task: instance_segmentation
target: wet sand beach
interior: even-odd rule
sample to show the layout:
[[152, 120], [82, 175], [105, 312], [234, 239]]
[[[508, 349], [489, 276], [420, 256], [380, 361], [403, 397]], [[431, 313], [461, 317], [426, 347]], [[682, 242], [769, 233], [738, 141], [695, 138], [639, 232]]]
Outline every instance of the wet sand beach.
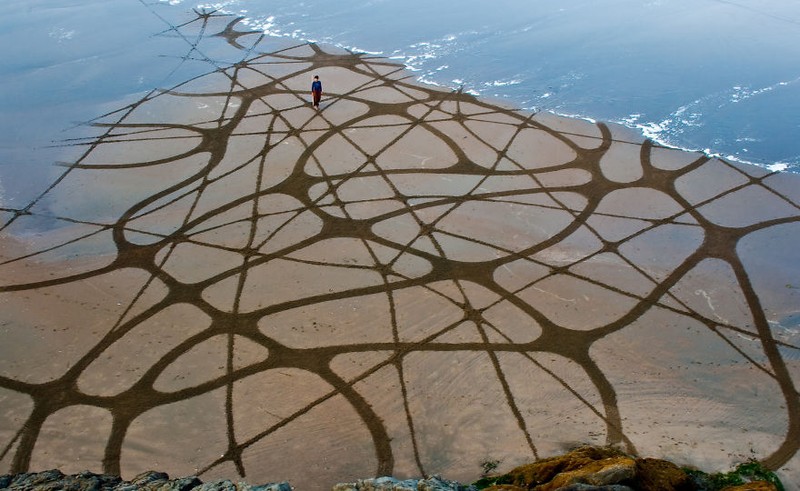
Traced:
[[[288, 480], [300, 490], [375, 475], [406, 477], [436, 474], [468, 483], [480, 475], [482, 461], [500, 460], [500, 471], [586, 443], [617, 445], [630, 452], [719, 471], [753, 457], [766, 462], [794, 490], [800, 480], [800, 256], [800, 177], [656, 145], [621, 126], [519, 111], [465, 93], [417, 84], [404, 68], [386, 59], [252, 33], [231, 17], [199, 11], [168, 18], [160, 5], [141, 3], [134, 10], [152, 24], [143, 44], [159, 68], [172, 64], [168, 84], [142, 87], [90, 116], [76, 114], [78, 134], [33, 155], [54, 160], [24, 179], [13, 165], [3, 167], [3, 181], [26, 182], [0, 202], [0, 473], [48, 469], [118, 473], [128, 479], [145, 470], [256, 482]], [[320, 75], [325, 90], [320, 111], [310, 107], [312, 75]]]

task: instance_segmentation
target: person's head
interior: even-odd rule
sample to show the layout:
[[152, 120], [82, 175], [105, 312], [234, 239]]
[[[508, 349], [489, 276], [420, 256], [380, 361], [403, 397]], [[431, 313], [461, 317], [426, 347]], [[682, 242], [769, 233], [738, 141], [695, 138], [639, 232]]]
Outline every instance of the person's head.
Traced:
[[314, 78], [314, 80], [319, 80], [319, 76], [317, 75], [315, 75]]

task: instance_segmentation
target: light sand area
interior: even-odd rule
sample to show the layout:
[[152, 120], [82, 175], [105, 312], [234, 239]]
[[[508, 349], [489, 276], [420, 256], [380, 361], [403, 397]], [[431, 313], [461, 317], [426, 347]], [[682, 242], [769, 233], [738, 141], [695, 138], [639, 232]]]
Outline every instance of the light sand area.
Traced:
[[[32, 202], [0, 213], [0, 472], [48, 469], [121, 473], [127, 479], [146, 469], [255, 482], [288, 480], [301, 490], [383, 473], [403, 477], [436, 474], [466, 482], [478, 478], [483, 460], [501, 460], [500, 470], [563, 451], [578, 443], [614, 444], [632, 452], [716, 471], [753, 457], [777, 469], [791, 490], [800, 482], [800, 326], [800, 178], [655, 145], [621, 127], [505, 108], [463, 93], [417, 85], [403, 69], [385, 59], [248, 35], [226, 17], [200, 16], [173, 24], [185, 39], [200, 39], [191, 51], [239, 59], [233, 66], [193, 57], [208, 66], [208, 75], [158, 90], [97, 120], [97, 137], [76, 143], [74, 162]], [[320, 112], [310, 106], [308, 88], [315, 73], [326, 87]]]

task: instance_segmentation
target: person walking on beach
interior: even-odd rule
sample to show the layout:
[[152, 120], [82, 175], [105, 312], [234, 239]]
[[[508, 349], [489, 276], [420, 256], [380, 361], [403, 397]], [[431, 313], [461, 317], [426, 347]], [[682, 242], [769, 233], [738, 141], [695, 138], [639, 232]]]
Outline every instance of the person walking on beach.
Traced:
[[322, 84], [320, 80], [318, 75], [315, 75], [312, 84], [311, 88], [313, 104], [314, 108], [319, 109], [319, 104], [321, 99], [322, 93]]

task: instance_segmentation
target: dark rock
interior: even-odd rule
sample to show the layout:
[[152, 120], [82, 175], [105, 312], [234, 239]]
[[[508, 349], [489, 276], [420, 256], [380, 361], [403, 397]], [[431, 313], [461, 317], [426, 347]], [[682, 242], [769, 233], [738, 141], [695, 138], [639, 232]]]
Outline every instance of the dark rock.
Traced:
[[443, 479], [439, 476], [432, 476], [432, 477], [418, 481], [417, 484], [417, 491], [472, 491], [477, 489], [472, 486], [466, 486], [458, 482]]
[[292, 488], [288, 482], [283, 482], [277, 483], [266, 484], [258, 486], [254, 486], [250, 488], [250, 491], [292, 491]]
[[202, 481], [196, 476], [190, 476], [172, 480], [162, 485], [158, 490], [161, 491], [188, 491], [202, 485]]
[[221, 480], [205, 483], [200, 486], [194, 489], [193, 491], [239, 491], [236, 485], [229, 480]]
[[602, 486], [581, 483], [577, 483], [559, 489], [559, 491], [634, 491], [633, 488], [623, 485], [616, 484], [610, 485], [600, 485]]
[[122, 480], [118, 476], [100, 475], [86, 471], [70, 476], [66, 476], [58, 470], [49, 470], [38, 473], [25, 473], [12, 476], [5, 476], [0, 483], [0, 488], [9, 489], [45, 491], [55, 490], [72, 491], [109, 491], [115, 488]]
[[65, 477], [59, 470], [49, 470], [37, 473], [22, 473], [11, 476], [11, 481], [4, 487], [8, 489], [39, 489], [39, 487], [47, 485], [49, 483], [59, 481]]
[[695, 488], [693, 480], [689, 475], [676, 465], [670, 462], [658, 459], [645, 458], [636, 460], [636, 481], [637, 489], [644, 491], [691, 491]]
[[162, 484], [167, 481], [169, 481], [169, 477], [167, 473], [152, 471], [146, 471], [134, 477], [134, 478], [129, 484], [143, 487], [158, 483]]
[[16, 475], [8, 489], [14, 489], [14, 487], [28, 486], [33, 487], [44, 485], [48, 483], [62, 480], [65, 477], [63, 473], [58, 470], [54, 469], [36, 473], [25, 473]]
[[332, 491], [478, 491], [474, 486], [467, 486], [455, 481], [449, 481], [437, 476], [433, 476], [425, 479], [415, 479], [401, 480], [391, 477], [382, 477], [366, 479], [351, 483], [340, 483], [333, 486]]
[[205, 483], [195, 476], [192, 476], [170, 480], [166, 473], [150, 471], [137, 475], [131, 482], [123, 481], [119, 476], [96, 474], [86, 471], [74, 475], [66, 476], [58, 470], [51, 470], [38, 473], [28, 473], [0, 476], [0, 489], [24, 491], [179, 491], [292, 491], [291, 486], [286, 482], [274, 483], [252, 486], [245, 483], [234, 483], [228, 480], [223, 480]]
[[386, 476], [382, 477], [359, 480], [353, 483], [338, 483], [333, 486], [332, 491], [416, 491], [416, 480], [408, 480], [404, 481], [391, 477]]
[[[199, 486], [192, 488], [188, 488], [194, 491], [293, 491], [288, 482], [275, 483], [271, 483], [253, 486], [243, 482], [234, 483], [229, 480], [220, 480], [211, 482], [203, 483]], [[171, 487], [169, 491], [173, 491]]]

